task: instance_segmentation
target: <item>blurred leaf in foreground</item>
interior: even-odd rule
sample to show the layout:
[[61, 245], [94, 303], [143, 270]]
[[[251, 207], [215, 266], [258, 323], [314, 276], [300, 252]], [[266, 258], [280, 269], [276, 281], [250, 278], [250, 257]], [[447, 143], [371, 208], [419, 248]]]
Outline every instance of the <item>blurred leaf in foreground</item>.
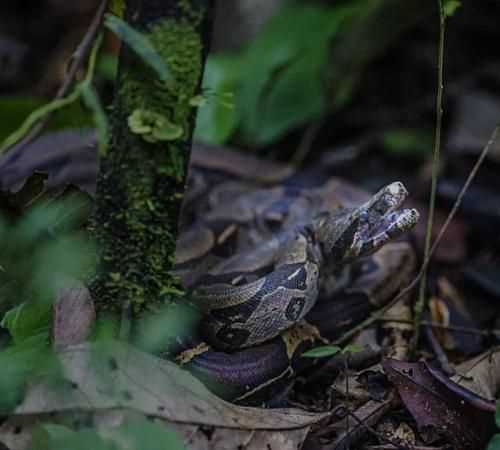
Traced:
[[461, 1], [455, 0], [445, 0], [443, 7], [444, 13], [446, 17], [449, 17], [454, 15], [457, 9], [461, 7]]
[[58, 378], [59, 370], [58, 362], [50, 350], [47, 341], [39, 336], [35, 336], [25, 340], [21, 344], [12, 346], [7, 349], [0, 352], [0, 366], [2, 369], [0, 372], [0, 413], [8, 413], [22, 401], [25, 387], [27, 386], [28, 382], [36, 378], [46, 377], [54, 380]]
[[263, 31], [247, 49], [243, 64], [241, 90], [237, 96], [237, 105], [242, 114], [241, 131], [245, 140], [263, 144], [275, 139], [292, 127], [318, 117], [324, 112], [327, 106], [326, 89], [326, 69], [329, 55], [328, 51], [332, 39], [340, 29], [341, 25], [358, 11], [360, 1], [347, 6], [328, 7], [326, 6], [293, 4], [283, 10], [269, 22]]
[[240, 76], [240, 58], [226, 55], [213, 55], [208, 58], [206, 65], [202, 88], [206, 101], [199, 106], [195, 131], [195, 139], [214, 144], [221, 144], [228, 140], [237, 127], [239, 120], [239, 109], [234, 106], [234, 93], [237, 89]]
[[220, 143], [228, 139], [237, 128], [245, 142], [264, 144], [278, 138], [291, 128], [318, 118], [326, 111], [330, 103], [327, 93], [327, 70], [331, 41], [347, 21], [361, 11], [364, 1], [358, 1], [346, 6], [305, 5], [294, 3], [286, 7], [270, 20], [252, 43], [240, 54], [210, 56], [205, 72], [204, 87], [215, 92], [216, 97], [234, 90], [235, 109], [229, 110], [223, 102], [209, 102], [200, 108], [197, 136], [209, 142]]
[[33, 443], [31, 450], [118, 450], [121, 448], [108, 440], [103, 438], [93, 429], [85, 429], [74, 431], [67, 427], [62, 425], [52, 424], [46, 424], [34, 431], [32, 439]]

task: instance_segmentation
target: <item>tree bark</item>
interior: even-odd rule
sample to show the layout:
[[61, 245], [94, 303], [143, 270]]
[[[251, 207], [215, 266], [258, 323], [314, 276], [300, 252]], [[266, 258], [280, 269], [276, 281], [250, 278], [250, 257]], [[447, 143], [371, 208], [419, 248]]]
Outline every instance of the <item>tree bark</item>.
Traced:
[[127, 0], [125, 21], [148, 37], [168, 69], [172, 79], [167, 82], [160, 80], [155, 72], [123, 44], [120, 56], [118, 76], [111, 120], [111, 139], [107, 154], [102, 158], [97, 190], [96, 205], [91, 227], [98, 249], [97, 273], [89, 284], [98, 312], [118, 313], [129, 307], [135, 313], [150, 310], [181, 295], [183, 291], [180, 282], [170, 273], [174, 260], [178, 218], [184, 191], [196, 110], [192, 99], [198, 95], [208, 46], [214, 0]]

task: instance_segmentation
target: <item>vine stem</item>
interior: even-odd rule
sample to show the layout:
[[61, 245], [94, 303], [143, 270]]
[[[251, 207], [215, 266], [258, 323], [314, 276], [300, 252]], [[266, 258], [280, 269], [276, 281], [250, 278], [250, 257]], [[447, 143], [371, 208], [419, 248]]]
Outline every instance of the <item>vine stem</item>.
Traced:
[[[441, 134], [442, 124], [443, 108], [442, 103], [444, 87], [443, 73], [444, 69], [444, 46], [445, 40], [446, 18], [443, 4], [443, 0], [437, 0], [439, 15], [439, 36], [438, 51], [437, 74], [438, 81], [436, 99], [436, 117], [432, 167], [431, 191], [429, 201], [429, 207], [424, 252], [424, 260], [429, 259], [429, 254], [431, 247], [431, 243], [436, 199], [437, 183], [440, 167]], [[426, 305], [427, 265], [423, 270], [420, 280], [418, 299], [414, 308], [414, 334], [412, 342], [412, 354], [416, 350], [420, 336], [420, 324]]]
[[[57, 105], [60, 102], [64, 103], [67, 98], [71, 97], [72, 93], [68, 94], [79, 71], [84, 64], [88, 57], [99, 32], [104, 15], [108, 7], [109, 0], [102, 0], [98, 7], [90, 24], [89, 27], [68, 63], [67, 70], [63, 81], [51, 103], [55, 101]], [[48, 113], [43, 115], [37, 122], [33, 124], [24, 136], [17, 142], [5, 149], [5, 151], [14, 151], [22, 148], [31, 142], [42, 132], [49, 121], [51, 116], [50, 109]], [[67, 103], [72, 103], [71, 98]]]

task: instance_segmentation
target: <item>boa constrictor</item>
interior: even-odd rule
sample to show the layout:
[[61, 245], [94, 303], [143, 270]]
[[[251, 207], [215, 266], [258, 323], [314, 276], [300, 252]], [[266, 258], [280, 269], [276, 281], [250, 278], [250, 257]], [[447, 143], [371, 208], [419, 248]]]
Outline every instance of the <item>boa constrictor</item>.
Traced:
[[[317, 173], [296, 173], [291, 167], [257, 159], [237, 153], [194, 145], [188, 188], [186, 193], [177, 250], [177, 270], [192, 293], [192, 297], [205, 313], [201, 336], [208, 339], [210, 346], [195, 338], [182, 342], [183, 350], [176, 358], [226, 397], [246, 402], [257, 394], [269, 396], [291, 377], [303, 350], [318, 342], [326, 342], [364, 318], [394, 295], [414, 269], [414, 255], [408, 243], [393, 240], [413, 226], [419, 217], [415, 210], [397, 210], [408, 193], [400, 183], [393, 183], [371, 196], [342, 180], [321, 176]], [[56, 188], [72, 182], [93, 193], [98, 167], [94, 135], [85, 133], [67, 131], [51, 134], [0, 159], [1, 189], [17, 188], [36, 169], [49, 174], [48, 188]]]
[[[244, 400], [273, 386], [274, 381], [288, 378], [294, 369], [293, 361], [305, 343], [324, 342], [350, 324], [352, 319], [362, 319], [374, 307], [388, 300], [405, 280], [413, 268], [413, 255], [408, 245], [394, 240], [413, 227], [419, 218], [416, 209], [399, 209], [408, 193], [400, 182], [391, 183], [372, 196], [336, 178], [329, 178], [318, 186], [306, 185], [289, 167], [274, 165], [266, 170], [263, 162], [243, 155], [207, 149], [194, 154], [190, 177], [191, 188], [184, 205], [182, 231], [177, 248], [177, 270], [191, 292], [191, 298], [204, 313], [199, 335], [209, 344], [192, 345], [177, 358], [205, 380], [216, 380], [224, 389], [217, 391], [228, 397]], [[347, 308], [336, 318], [337, 298], [350, 299]]]

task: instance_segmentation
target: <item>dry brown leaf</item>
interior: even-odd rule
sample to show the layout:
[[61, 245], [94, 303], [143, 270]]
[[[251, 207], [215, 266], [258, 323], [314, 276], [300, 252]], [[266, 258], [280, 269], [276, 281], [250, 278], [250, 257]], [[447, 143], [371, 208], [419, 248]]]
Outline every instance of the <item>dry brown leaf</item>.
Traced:
[[479, 397], [472, 392], [458, 385], [448, 378], [441, 372], [431, 367], [424, 362], [412, 363], [388, 359], [383, 361], [383, 367], [389, 379], [396, 387], [403, 402], [416, 421], [421, 431], [428, 430], [447, 439], [457, 448], [464, 450], [481, 450], [491, 437], [495, 430], [494, 418], [495, 404]]
[[95, 320], [95, 308], [88, 289], [83, 283], [75, 280], [70, 280], [67, 284], [58, 291], [57, 297], [53, 307], [54, 311], [53, 326], [53, 344], [56, 349], [61, 349], [68, 346], [78, 344], [83, 342], [88, 338]]
[[64, 372], [65, 380], [56, 388], [52, 380], [44, 381], [30, 387], [22, 404], [16, 408], [15, 414], [36, 414], [76, 410], [92, 411], [122, 407], [134, 409], [145, 414], [164, 418], [174, 422], [209, 425], [219, 427], [245, 429], [267, 429], [280, 430], [300, 428], [307, 426], [324, 418], [326, 414], [314, 414], [295, 409], [279, 409], [269, 410], [237, 406], [224, 401], [209, 392], [201, 382], [172, 362], [160, 359], [118, 341], [110, 341], [105, 343], [95, 344], [85, 344], [69, 347], [60, 352], [60, 361]]
[[[347, 449], [354, 445], [368, 433], [367, 427], [372, 427], [390, 410], [399, 402], [392, 394], [385, 401], [378, 401], [370, 400], [353, 412], [353, 417], [349, 415], [344, 418], [329, 425], [317, 433], [318, 438], [324, 437], [329, 439], [328, 449], [335, 450]], [[329, 440], [333, 437], [333, 443]]]
[[457, 375], [452, 378], [456, 383], [463, 387], [488, 400], [495, 401], [496, 396], [500, 390], [500, 348], [496, 347], [472, 359], [461, 364], [456, 369]]
[[64, 378], [55, 384], [53, 379], [41, 381], [28, 387], [24, 401], [16, 409], [8, 421], [0, 426], [0, 442], [8, 443], [10, 450], [25, 450], [29, 447], [31, 431], [38, 422], [54, 421], [57, 416], [66, 417], [78, 414], [85, 414], [89, 416], [100, 434], [110, 433], [132, 414], [146, 417], [163, 422], [167, 426], [174, 427], [190, 450], [237, 450], [243, 448], [247, 450], [259, 450], [263, 448], [286, 450], [300, 449], [311, 425], [329, 414], [310, 413], [296, 409], [267, 409], [236, 406], [220, 399], [206, 389], [204, 385], [190, 374], [171, 362], [157, 358], [120, 342], [110, 341], [105, 343], [95, 344], [87, 343], [67, 347], [59, 353]]

